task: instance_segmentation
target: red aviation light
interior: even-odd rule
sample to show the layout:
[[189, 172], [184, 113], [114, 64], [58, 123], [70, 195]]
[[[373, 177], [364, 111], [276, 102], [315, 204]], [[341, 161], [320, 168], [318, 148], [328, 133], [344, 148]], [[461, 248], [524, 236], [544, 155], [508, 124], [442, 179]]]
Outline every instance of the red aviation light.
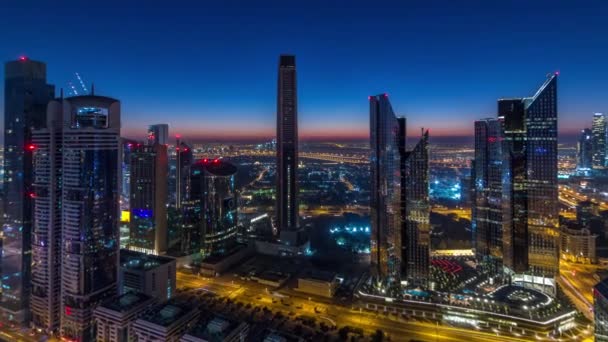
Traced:
[[36, 145], [32, 144], [28, 144], [30, 145], [27, 145], [27, 150], [32, 151], [36, 149]]
[[28, 59], [28, 57], [23, 55], [19, 57], [19, 61], [27, 61]]
[[215, 164], [219, 163], [219, 159], [215, 159], [214, 158], [213, 163], [217, 163]]

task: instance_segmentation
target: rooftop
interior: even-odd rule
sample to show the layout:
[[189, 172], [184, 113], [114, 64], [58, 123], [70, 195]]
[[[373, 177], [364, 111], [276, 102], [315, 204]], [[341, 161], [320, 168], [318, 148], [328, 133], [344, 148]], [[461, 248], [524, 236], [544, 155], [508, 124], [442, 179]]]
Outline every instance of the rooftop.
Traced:
[[158, 267], [158, 266], [172, 262], [176, 260], [170, 257], [152, 255], [133, 251], [125, 249], [120, 249], [120, 263], [121, 267], [131, 270], [149, 270]]
[[188, 334], [188, 335], [210, 341], [223, 341], [227, 336], [229, 334], [241, 324], [240, 322], [223, 317], [214, 315], [207, 315], [199, 320], [199, 321], [195, 326]]
[[168, 302], [158, 305], [143, 315], [140, 319], [157, 325], [165, 327], [169, 326], [183, 317], [196, 310], [196, 307], [190, 303], [173, 300], [168, 301]]
[[128, 292], [124, 294], [117, 297], [114, 297], [100, 304], [100, 307], [109, 309], [110, 310], [118, 312], [126, 312], [146, 302], [151, 302], [153, 298], [145, 294], [141, 293]]
[[308, 279], [325, 282], [331, 282], [335, 279], [336, 275], [336, 274], [332, 272], [320, 271], [309, 271], [300, 276], [301, 279]]

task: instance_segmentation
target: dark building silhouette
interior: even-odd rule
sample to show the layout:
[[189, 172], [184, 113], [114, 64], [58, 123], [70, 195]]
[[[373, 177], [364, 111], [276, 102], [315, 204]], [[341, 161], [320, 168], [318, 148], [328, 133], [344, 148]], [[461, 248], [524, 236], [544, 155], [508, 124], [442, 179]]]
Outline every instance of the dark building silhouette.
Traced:
[[176, 143], [175, 186], [175, 201], [177, 209], [181, 208], [183, 202], [187, 200], [190, 188], [190, 168], [193, 162], [193, 154], [191, 146], [182, 141], [178, 138]]
[[47, 84], [46, 75], [46, 64], [22, 56], [19, 60], [5, 63], [4, 104], [4, 156], [3, 211], [5, 215], [2, 224], [2, 257], [0, 261], [0, 277], [2, 284], [2, 294], [0, 298], [0, 313], [5, 321], [25, 322], [28, 318], [30, 295], [32, 209], [33, 193], [32, 180], [32, 157], [35, 147], [32, 143], [32, 130], [45, 127], [47, 103], [54, 97], [54, 86]]
[[169, 142], [169, 128], [168, 124], [155, 124], [148, 127], [147, 138], [147, 144], [152, 145], [156, 144], [167, 145]]
[[595, 143], [594, 141], [595, 137], [591, 129], [586, 128], [582, 130], [577, 143], [577, 169], [582, 170], [588, 170], [595, 166], [596, 156], [594, 152], [594, 147]]

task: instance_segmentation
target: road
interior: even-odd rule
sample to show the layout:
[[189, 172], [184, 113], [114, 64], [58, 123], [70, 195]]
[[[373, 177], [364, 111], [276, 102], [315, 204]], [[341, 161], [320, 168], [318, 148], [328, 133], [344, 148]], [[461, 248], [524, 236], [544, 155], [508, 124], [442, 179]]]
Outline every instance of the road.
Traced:
[[561, 260], [560, 265], [560, 277], [558, 280], [571, 300], [574, 302], [578, 309], [586, 315], [589, 319], [593, 319], [592, 311], [591, 310], [593, 302], [593, 287], [598, 283], [593, 274], [599, 271], [604, 271], [608, 269], [604, 266], [587, 264], [577, 264]]
[[[494, 329], [486, 330], [466, 329], [455, 326], [438, 325], [429, 320], [434, 313], [417, 310], [415, 318], [405, 319], [399, 316], [382, 312], [374, 312], [337, 303], [331, 299], [309, 296], [291, 289], [282, 289], [278, 293], [258, 283], [239, 279], [232, 276], [223, 276], [219, 278], [205, 278], [190, 274], [178, 272], [177, 281], [179, 288], [187, 287], [196, 291], [202, 291], [211, 292], [221, 297], [227, 297], [245, 304], [266, 307], [274, 312], [279, 311], [287, 315], [302, 315], [314, 317], [325, 322], [339, 326], [349, 326], [361, 328], [369, 335], [380, 329], [394, 340], [399, 341], [404, 337], [428, 341], [527, 341], [531, 339], [544, 340], [546, 336], [535, 337], [534, 332], [526, 331], [519, 331], [513, 332]], [[518, 336], [522, 332], [527, 335]]]

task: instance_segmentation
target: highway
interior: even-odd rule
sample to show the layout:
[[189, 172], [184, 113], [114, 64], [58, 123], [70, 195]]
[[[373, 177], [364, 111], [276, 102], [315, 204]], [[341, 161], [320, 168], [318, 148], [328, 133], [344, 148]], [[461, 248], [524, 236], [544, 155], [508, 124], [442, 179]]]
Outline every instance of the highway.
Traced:
[[[279, 311], [287, 315], [301, 315], [314, 317], [326, 323], [335, 324], [339, 327], [347, 325], [360, 328], [367, 334], [373, 334], [377, 329], [381, 329], [393, 340], [398, 341], [410, 339], [416, 339], [426, 341], [509, 341], [551, 340], [545, 334], [538, 336], [532, 331], [509, 331], [504, 328], [500, 330], [490, 327], [465, 329], [458, 326], [439, 325], [430, 320], [435, 312], [416, 309], [415, 317], [406, 319], [399, 315], [387, 312], [366, 310], [356, 306], [350, 306], [338, 303], [333, 300], [319, 297], [314, 297], [286, 288], [276, 292], [258, 283], [239, 279], [235, 277], [226, 275], [218, 278], [205, 278], [190, 274], [178, 272], [178, 288], [182, 289], [186, 287], [194, 291], [210, 292], [222, 297], [227, 297], [239, 302], [256, 306], [266, 307], [275, 312]], [[568, 341], [582, 336], [571, 336], [566, 335], [563, 340]]]

